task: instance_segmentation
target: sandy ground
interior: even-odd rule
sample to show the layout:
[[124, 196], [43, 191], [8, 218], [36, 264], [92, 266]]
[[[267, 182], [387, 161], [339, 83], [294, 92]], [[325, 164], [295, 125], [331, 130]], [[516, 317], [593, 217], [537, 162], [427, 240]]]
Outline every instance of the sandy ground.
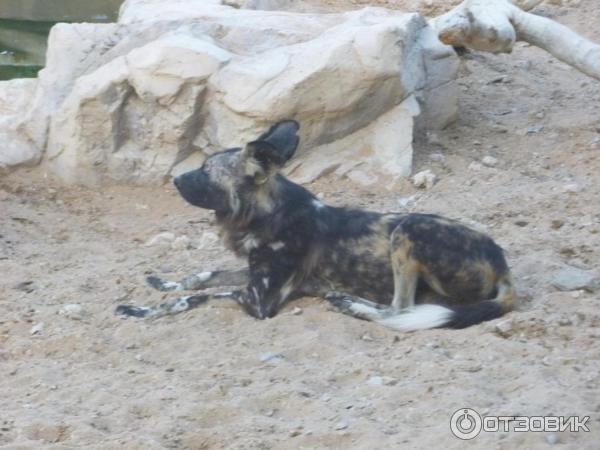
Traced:
[[[461, 331], [434, 330], [404, 335], [331, 311], [324, 302], [312, 298], [300, 299], [272, 320], [256, 321], [229, 304], [212, 304], [182, 315], [153, 322], [115, 317], [112, 312], [118, 303], [153, 303], [172, 296], [151, 290], [143, 281], [147, 273], [176, 278], [194, 271], [241, 265], [216, 242], [210, 214], [186, 205], [170, 186], [150, 188], [113, 187], [95, 191], [59, 185], [39, 170], [23, 170], [0, 179], [0, 449], [108, 449], [146, 449], [437, 448], [536, 449], [540, 448], [597, 449], [600, 443], [600, 300], [598, 292], [556, 290], [551, 284], [556, 270], [567, 267], [597, 272], [600, 255], [600, 85], [536, 49], [520, 44], [510, 57], [474, 54], [464, 61], [461, 79], [461, 119], [454, 127], [416, 142], [415, 171], [430, 168], [441, 180], [429, 191], [419, 191], [407, 183], [399, 190], [359, 190], [343, 180], [324, 181], [309, 187], [333, 204], [350, 204], [380, 210], [408, 210], [440, 213], [485, 229], [505, 248], [522, 296], [519, 309], [503, 318]], [[484, 415], [540, 415], [589, 416], [590, 433], [485, 433], [466, 443], [451, 436], [449, 423], [452, 413], [467, 406]], [[542, 7], [537, 10], [600, 41], [600, 8], [591, 0]], [[144, 245], [161, 231], [189, 237], [193, 249]], [[488, 155], [499, 160], [494, 168], [475, 164]], [[260, 361], [266, 352], [281, 352], [281, 357]]]

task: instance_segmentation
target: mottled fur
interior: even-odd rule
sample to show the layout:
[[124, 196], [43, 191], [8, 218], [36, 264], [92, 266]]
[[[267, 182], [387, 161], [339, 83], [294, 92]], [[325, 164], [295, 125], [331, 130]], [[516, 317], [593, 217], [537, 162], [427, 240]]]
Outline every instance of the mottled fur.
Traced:
[[[298, 123], [284, 120], [276, 124], [256, 140], [241, 148], [230, 149], [211, 155], [200, 168], [177, 177], [174, 182], [185, 200], [199, 207], [214, 210], [227, 247], [248, 260], [248, 270], [200, 272], [179, 282], [164, 281], [154, 277], [149, 278], [150, 284], [159, 290], [188, 290], [222, 286], [246, 286], [229, 292], [178, 297], [161, 305], [145, 307], [122, 305], [117, 308], [118, 313], [142, 317], [156, 317], [188, 310], [212, 299], [229, 299], [237, 302], [251, 315], [260, 319], [274, 316], [288, 299], [304, 295], [322, 296], [347, 314], [381, 323], [396, 330], [410, 330], [442, 326], [460, 328], [498, 317], [513, 307], [515, 296], [508, 268], [501, 248], [489, 237], [452, 220], [429, 214], [387, 214], [325, 205], [307, 190], [280, 175], [278, 171], [293, 155], [298, 143]], [[415, 305], [416, 292], [424, 287], [434, 291], [441, 298], [438, 305]]]

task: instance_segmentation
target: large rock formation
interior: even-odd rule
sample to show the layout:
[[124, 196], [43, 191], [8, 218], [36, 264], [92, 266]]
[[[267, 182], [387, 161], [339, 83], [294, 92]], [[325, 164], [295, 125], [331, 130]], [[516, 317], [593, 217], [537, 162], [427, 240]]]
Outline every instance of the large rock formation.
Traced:
[[415, 123], [419, 129], [433, 129], [445, 126], [456, 117], [456, 57], [452, 49], [440, 43], [423, 17], [374, 7], [343, 14], [308, 14], [233, 8], [218, 0], [128, 0], [122, 7], [118, 24], [61, 24], [54, 27], [50, 35], [47, 67], [41, 72], [28, 106], [20, 110], [17, 126], [13, 119], [10, 132], [19, 137], [15, 142], [27, 149], [20, 161], [0, 157], [0, 167], [40, 160], [65, 180], [84, 184], [156, 182], [196, 164], [208, 153], [252, 139], [272, 122], [286, 117], [300, 121], [302, 142], [297, 159], [288, 169], [296, 179], [306, 182], [333, 172], [368, 185], [386, 175], [391, 179], [409, 175], [412, 157], [412, 135]]

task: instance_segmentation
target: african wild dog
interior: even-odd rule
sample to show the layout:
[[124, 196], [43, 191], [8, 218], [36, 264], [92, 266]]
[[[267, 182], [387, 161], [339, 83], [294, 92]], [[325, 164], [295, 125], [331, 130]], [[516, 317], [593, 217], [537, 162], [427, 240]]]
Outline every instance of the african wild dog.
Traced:
[[[212, 299], [229, 299], [238, 303], [251, 315], [260, 319], [275, 316], [284, 303], [291, 298], [303, 296], [322, 296], [346, 314], [377, 322], [396, 330], [412, 330], [439, 327], [461, 328], [498, 317], [512, 308], [516, 297], [502, 249], [490, 238], [455, 221], [430, 214], [381, 213], [325, 205], [307, 190], [277, 173], [293, 155], [299, 142], [297, 134], [299, 126], [294, 120], [278, 122], [257, 139], [244, 147], [225, 150], [210, 156], [201, 167], [175, 178], [174, 182], [184, 199], [193, 205], [215, 211], [226, 245], [237, 254], [248, 258], [248, 270], [201, 272], [174, 283], [150, 276], [147, 281], [158, 290], [196, 290], [220, 286], [248, 286], [230, 292], [194, 294], [180, 297], [156, 306], [120, 305], [116, 313], [140, 317], [157, 317], [186, 311]], [[444, 304], [414, 304], [418, 285], [429, 288], [442, 297]]]

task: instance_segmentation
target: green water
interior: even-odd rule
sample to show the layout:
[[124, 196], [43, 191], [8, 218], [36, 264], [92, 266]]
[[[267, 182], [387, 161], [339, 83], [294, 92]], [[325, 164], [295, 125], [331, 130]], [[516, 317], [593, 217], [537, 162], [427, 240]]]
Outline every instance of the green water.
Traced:
[[15, 78], [34, 77], [44, 67], [47, 39], [51, 27], [58, 22], [110, 22], [116, 19], [119, 7], [123, 0], [0, 0], [0, 81]]

